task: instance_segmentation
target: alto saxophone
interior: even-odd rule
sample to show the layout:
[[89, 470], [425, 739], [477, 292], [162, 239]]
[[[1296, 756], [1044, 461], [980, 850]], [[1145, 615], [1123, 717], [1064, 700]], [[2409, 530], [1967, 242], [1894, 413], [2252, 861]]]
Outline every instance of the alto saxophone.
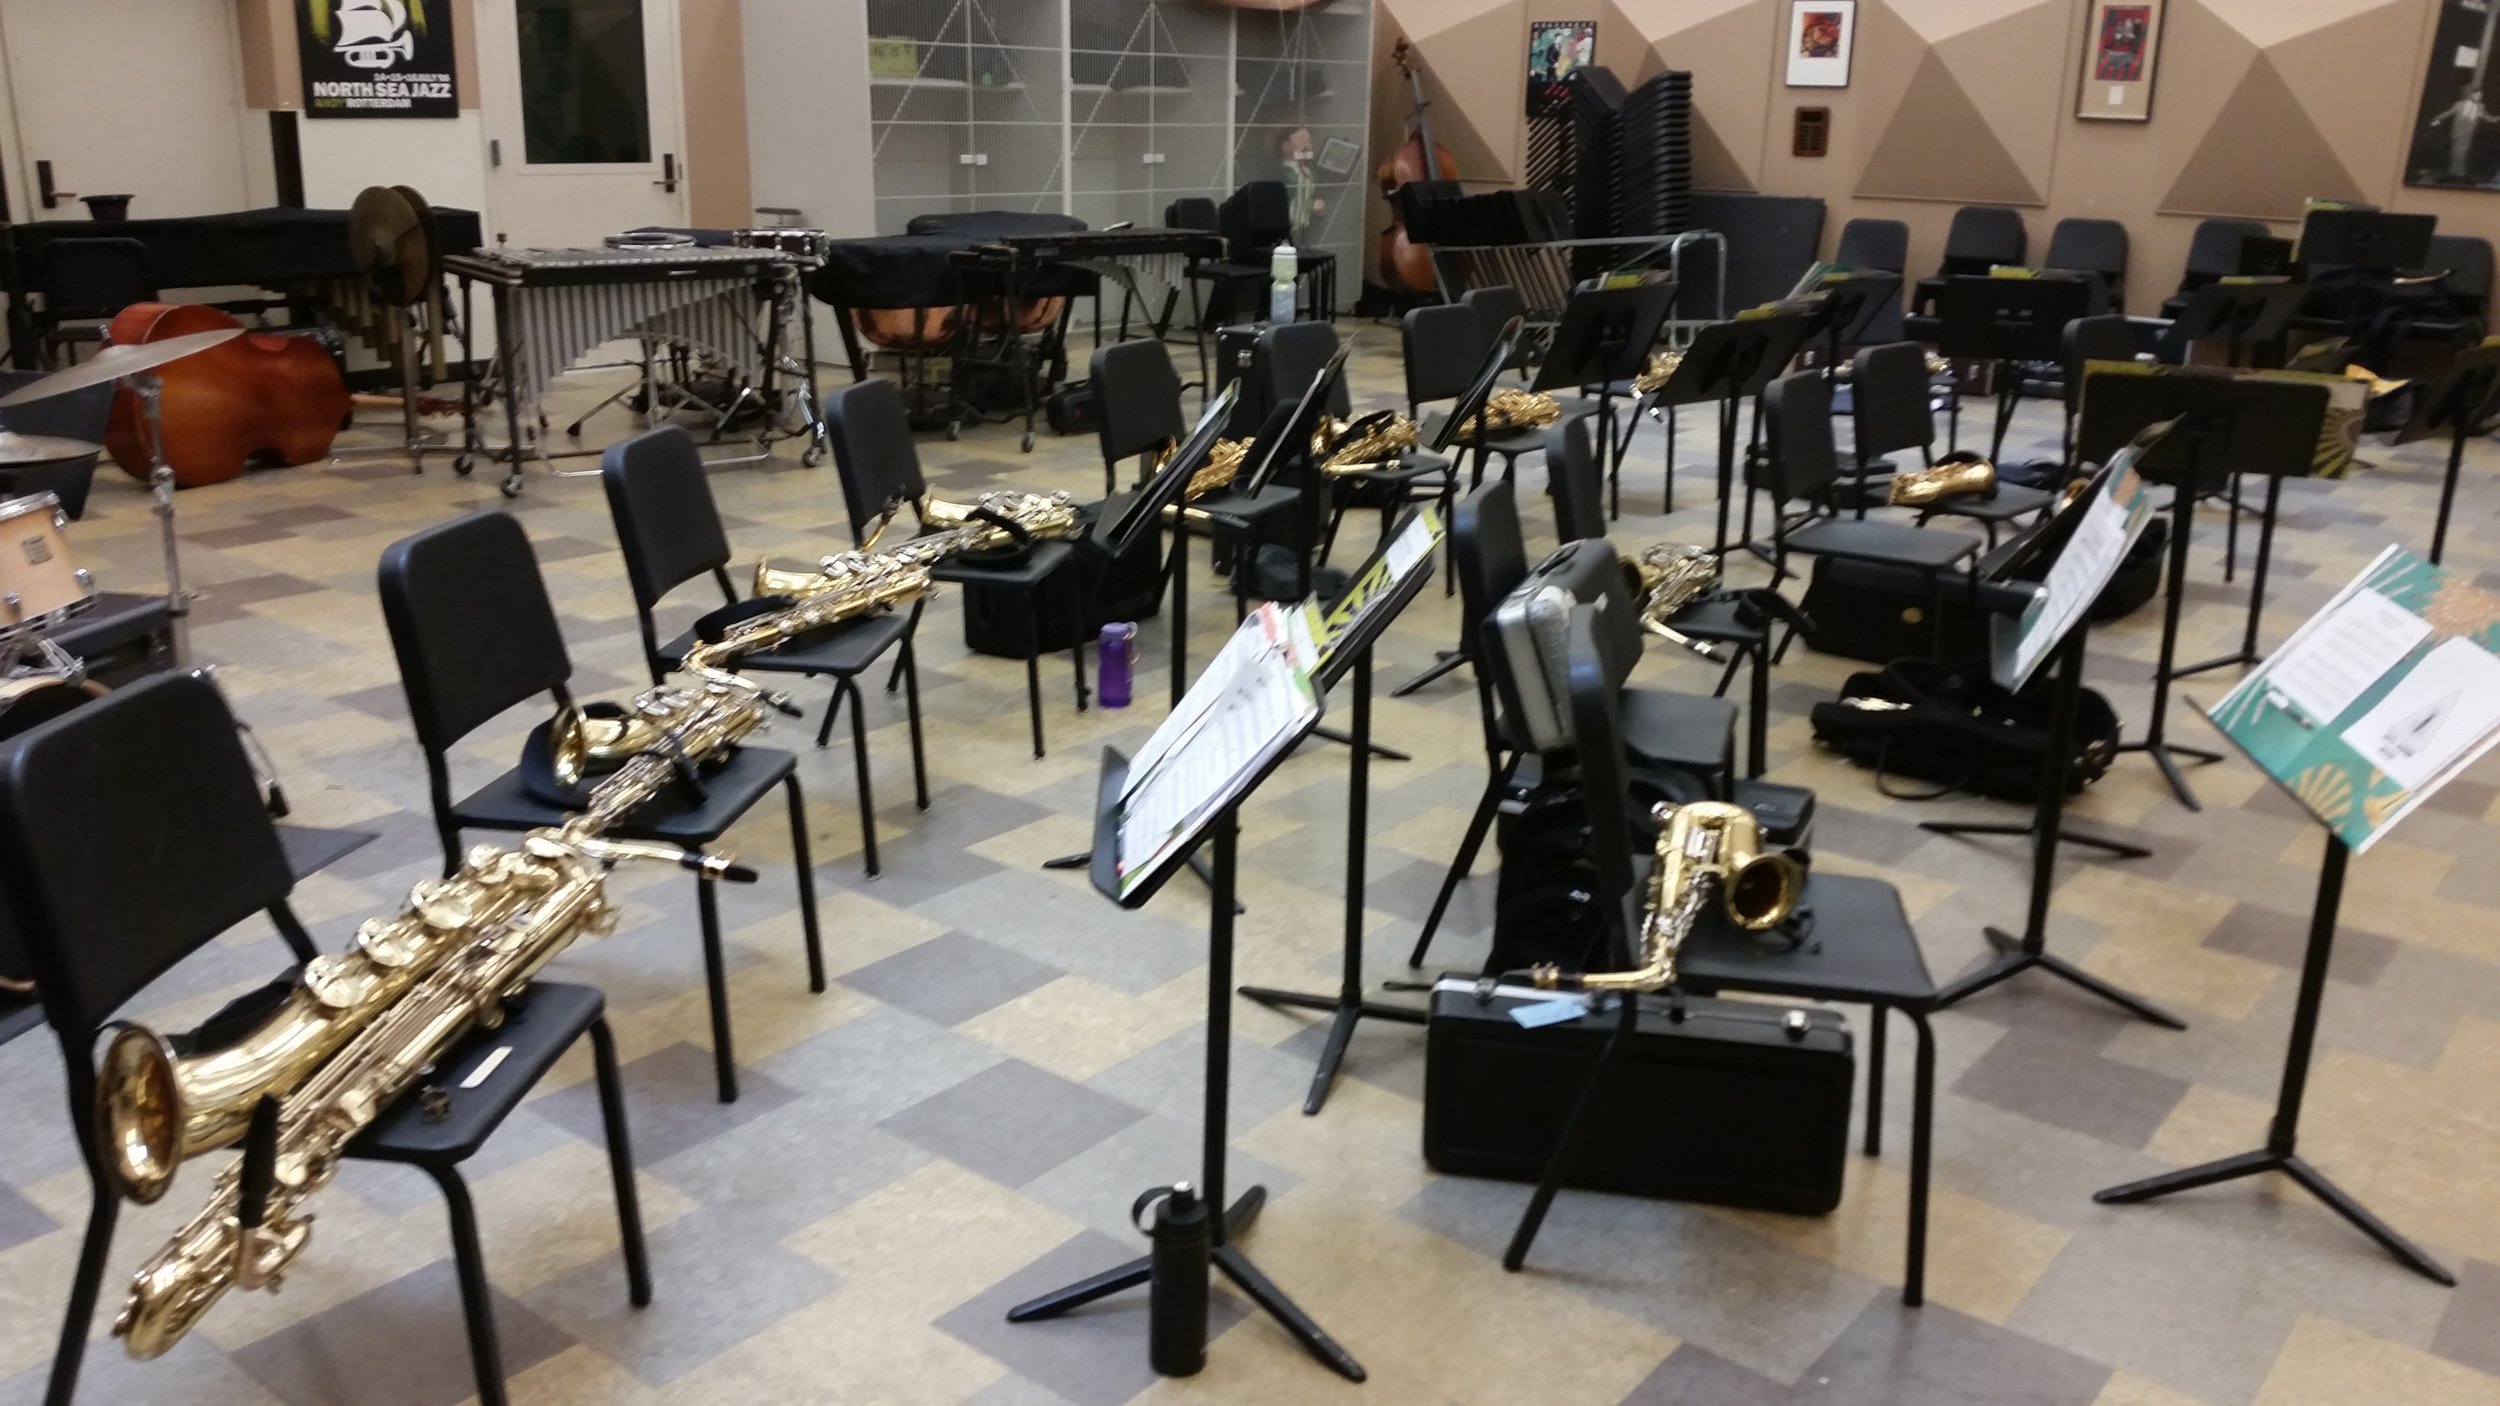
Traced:
[[604, 869], [625, 860], [669, 860], [711, 879], [751, 880], [754, 875], [722, 857], [600, 838], [603, 832], [671, 786], [681, 764], [721, 753], [762, 723], [767, 702], [761, 691], [736, 680], [705, 683], [670, 733], [671, 753], [639, 754], [598, 784], [583, 814], [526, 834], [513, 850], [477, 845], [453, 877], [420, 882], [400, 915], [366, 920], [349, 952], [314, 959], [284, 1001], [245, 1038], [215, 1051], [180, 1057], [160, 1034], [132, 1024], [116, 1031], [99, 1068], [96, 1116], [109, 1174], [133, 1201], [159, 1200], [182, 1161], [253, 1134], [247, 1155], [221, 1173], [208, 1205], [138, 1270], [114, 1330], [134, 1358], [155, 1358], [176, 1344], [229, 1287], [274, 1287], [306, 1243], [312, 1219], [302, 1208], [331, 1178], [345, 1148], [470, 1027], [499, 1023], [503, 1005], [573, 940], [610, 931], [614, 916], [604, 892]]
[[1720, 559], [1709, 550], [1697, 545], [1660, 543], [1645, 549], [1639, 556], [1622, 558], [1625, 574], [1636, 599], [1638, 617], [1644, 629], [1713, 661], [1719, 657], [1709, 644], [1685, 636], [1668, 622], [1678, 613], [1717, 586], [1721, 571]]
[[1473, 437], [1481, 430], [1497, 433], [1543, 427], [1561, 419], [1562, 411], [1558, 398], [1549, 393], [1524, 390], [1517, 387], [1502, 387], [1493, 391], [1483, 409], [1462, 422], [1456, 433], [1461, 437]]
[[1332, 476], [1372, 472], [1397, 467], [1406, 452], [1418, 444], [1417, 428], [1412, 420], [1391, 411], [1377, 411], [1344, 421], [1326, 415], [1314, 432], [1310, 448], [1322, 474]]
[[1538, 988], [1642, 993], [1657, 991], [1676, 983], [1680, 949], [1714, 895], [1729, 921], [1745, 931], [1767, 931], [1793, 918], [1803, 893], [1804, 867], [1790, 854], [1763, 850], [1758, 820], [1744, 807], [1718, 802], [1696, 802], [1677, 807], [1661, 804], [1652, 812], [1661, 823], [1641, 921], [1642, 965], [1632, 970], [1608, 973], [1569, 973], [1550, 962], [1528, 968], [1528, 979]]
[[1969, 497], [1985, 499], [1995, 497], [1998, 481], [1996, 466], [1988, 459], [1971, 451], [1958, 451], [1945, 456], [1930, 467], [1895, 474], [1890, 481], [1886, 502], [1895, 506], [1928, 507], [1951, 499]]

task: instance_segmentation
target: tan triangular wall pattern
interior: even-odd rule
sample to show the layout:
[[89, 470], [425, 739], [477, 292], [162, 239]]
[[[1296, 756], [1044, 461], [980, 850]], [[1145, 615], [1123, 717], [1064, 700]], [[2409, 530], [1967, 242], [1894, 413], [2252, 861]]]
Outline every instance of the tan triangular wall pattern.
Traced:
[[1692, 136], [1695, 186], [1706, 189], [1752, 192], [1758, 189], [1764, 136], [1769, 119], [1769, 95], [1755, 70], [1775, 25], [1774, 0], [1750, 0], [1650, 42], [1652, 59], [1644, 64], [1642, 76], [1670, 66], [1694, 73]]
[[1931, 49], [1925, 53], [1901, 103], [1862, 172], [1855, 194], [1860, 198], [1890, 198], [2025, 205], [2041, 205], [2042, 197], [2010, 152], [1997, 139], [1941, 56]]
[[2166, 214], [2246, 217], [2278, 220], [2297, 219], [2308, 197], [2360, 199], [2365, 195], [2267, 54], [2259, 54], [2162, 201], [2160, 211]]
[[[1432, 33], [1412, 35], [1421, 58], [1425, 95], [1434, 101], [1428, 116], [1436, 142], [1449, 149], [1465, 179], [1508, 184], [1517, 179], [1511, 145], [1516, 139], [1517, 127], [1505, 128], [1499, 150], [1466, 116], [1467, 106], [1451, 100], [1453, 92], [1478, 93], [1491, 84], [1514, 90], [1511, 108], [1488, 108], [1479, 100], [1470, 104], [1480, 111], [1516, 113], [1525, 96], [1525, 4], [1506, 2]], [[1394, 66], [1388, 66], [1383, 81], [1396, 85], [1392, 106], [1401, 113], [1409, 106], [1404, 83]]]

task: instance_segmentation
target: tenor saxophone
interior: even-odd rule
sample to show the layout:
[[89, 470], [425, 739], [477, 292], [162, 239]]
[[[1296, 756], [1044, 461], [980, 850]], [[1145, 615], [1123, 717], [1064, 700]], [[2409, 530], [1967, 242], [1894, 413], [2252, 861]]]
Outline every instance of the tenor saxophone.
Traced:
[[723, 857], [601, 838], [603, 832], [671, 786], [680, 766], [722, 752], [761, 724], [769, 701], [761, 691], [736, 679], [704, 683], [669, 734], [669, 753], [649, 752], [627, 761], [592, 790], [586, 810], [557, 827], [532, 830], [512, 850], [477, 845], [453, 877], [416, 884], [402, 913], [364, 922], [350, 951], [314, 959], [286, 998], [246, 1038], [213, 1052], [180, 1057], [160, 1034], [135, 1025], [119, 1028], [100, 1062], [96, 1116], [109, 1174], [131, 1200], [160, 1200], [183, 1161], [239, 1140], [274, 1108], [258, 1184], [244, 1172], [249, 1156], [221, 1173], [207, 1206], [139, 1269], [114, 1330], [134, 1358], [153, 1358], [174, 1346], [229, 1287], [274, 1287], [306, 1243], [312, 1219], [302, 1206], [330, 1180], [345, 1148], [471, 1026], [497, 1024], [507, 1002], [571, 942], [613, 927], [602, 875], [619, 860], [668, 860], [714, 880], [753, 878]]
[[1550, 393], [1525, 390], [1517, 387], [1501, 387], [1492, 392], [1482, 410], [1468, 417], [1455, 432], [1461, 438], [1472, 438], [1482, 430], [1496, 434], [1550, 425], [1562, 417], [1562, 409], [1558, 399]]
[[1550, 962], [1528, 968], [1529, 980], [1539, 988], [1640, 993], [1660, 990], [1676, 982], [1681, 947], [1714, 896], [1728, 920], [1746, 931], [1768, 931], [1793, 917], [1803, 894], [1804, 868], [1789, 854], [1764, 850], [1758, 820], [1744, 807], [1720, 802], [1696, 802], [1677, 807], [1660, 804], [1653, 813], [1660, 823], [1641, 925], [1641, 965], [1631, 970], [1607, 973], [1571, 973]]
[[1622, 558], [1627, 580], [1637, 603], [1637, 615], [1644, 629], [1712, 660], [1719, 657], [1709, 644], [1688, 637], [1669, 624], [1676, 614], [1716, 587], [1721, 575], [1720, 559], [1708, 549], [1697, 545], [1660, 543], [1643, 550], [1639, 556]]

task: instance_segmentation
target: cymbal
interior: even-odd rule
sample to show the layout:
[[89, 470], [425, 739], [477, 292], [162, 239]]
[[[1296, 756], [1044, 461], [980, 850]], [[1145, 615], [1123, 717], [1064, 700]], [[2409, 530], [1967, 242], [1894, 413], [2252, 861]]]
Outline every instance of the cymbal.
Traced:
[[154, 369], [243, 335], [244, 328], [226, 328], [145, 343], [105, 346], [92, 357], [0, 398], [0, 408], [33, 402]]
[[101, 453], [101, 445], [64, 437], [16, 433], [0, 429], [0, 467], [16, 467], [58, 462]]

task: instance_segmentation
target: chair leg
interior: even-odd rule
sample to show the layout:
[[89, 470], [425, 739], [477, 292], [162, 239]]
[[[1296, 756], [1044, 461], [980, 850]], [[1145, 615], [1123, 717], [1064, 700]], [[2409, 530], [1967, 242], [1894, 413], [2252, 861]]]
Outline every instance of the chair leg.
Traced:
[[839, 678], [832, 693], [828, 699], [815, 741], [815, 746], [822, 750], [829, 745], [830, 735], [839, 716], [846, 693], [853, 694], [856, 708], [855, 690], [850, 678]]
[[1034, 758], [1040, 759], [1045, 755], [1045, 750], [1038, 660], [1041, 649], [1040, 607], [1034, 593], [1028, 592], [1024, 596], [1028, 619], [1028, 651], [1025, 659], [1028, 685], [1028, 706]]
[[696, 888], [712, 1038], [714, 1044], [718, 1098], [723, 1103], [735, 1103], [739, 1097], [726, 980], [725, 963], [714, 883], [709, 879], [697, 879]]
[[93, 1189], [90, 1216], [45, 1395], [46, 1406], [67, 1406], [72, 1401], [114, 1232], [120, 1202], [117, 1193], [99, 1182]]
[[445, 1196], [468, 1338], [481, 1406], [509, 1406], [498, 1339], [473, 1206], [465, 1184], [455, 1167], [427, 1167]]
[[627, 1118], [612, 1034], [603, 1016], [590, 1024], [595, 1070], [620, 1227], [620, 1240], [628, 1274], [630, 1303], [637, 1308], [649, 1305], [652, 1294], [646, 1247], [640, 1216]]
[[1070, 597], [1069, 625], [1071, 637], [1070, 649], [1077, 710], [1080, 714], [1089, 711], [1091, 699], [1086, 672], [1086, 623], [1085, 603], [1082, 592], [1071, 590]]
[[862, 707], [854, 681], [846, 680], [845, 685], [851, 692], [851, 728], [853, 736], [854, 761], [863, 838], [865, 871], [868, 877], [875, 878], [881, 872], [879, 864], [871, 766]]
[[895, 692], [906, 671], [906, 656], [899, 656], [890, 671], [885, 690], [889, 695]]
[[907, 723], [914, 774], [916, 807], [923, 812], [929, 808], [930, 800], [925, 767], [925, 755], [917, 676], [916, 658], [910, 640], [904, 641], [904, 680], [906, 688]]
[[793, 861], [802, 917], [803, 935], [812, 992], [821, 993], [826, 990], [827, 980], [821, 946], [804, 796], [798, 776], [794, 773], [783, 781], [788, 803], [793, 847]]

